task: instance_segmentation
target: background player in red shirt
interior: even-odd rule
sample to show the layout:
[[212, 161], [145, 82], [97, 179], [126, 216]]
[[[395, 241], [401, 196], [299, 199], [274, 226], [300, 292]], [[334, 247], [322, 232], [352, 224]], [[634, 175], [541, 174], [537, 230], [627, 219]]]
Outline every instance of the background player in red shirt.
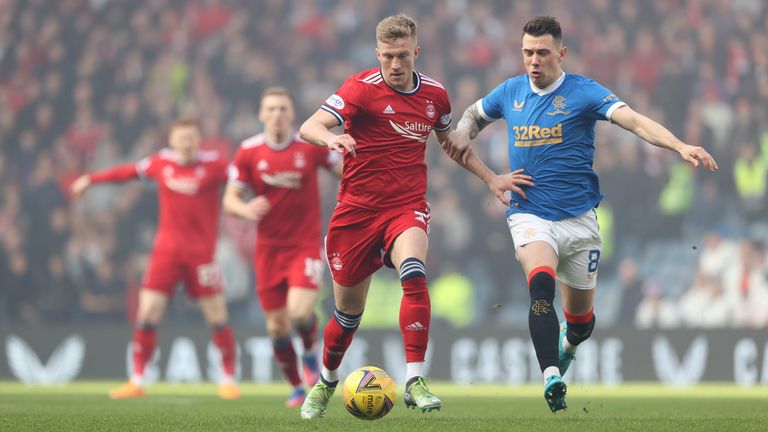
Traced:
[[[301, 136], [308, 141], [344, 154], [344, 167], [337, 205], [331, 220], [326, 240], [326, 251], [334, 282], [335, 312], [324, 330], [323, 366], [320, 379], [308, 395], [301, 409], [301, 417], [309, 419], [322, 417], [338, 382], [338, 368], [360, 322], [372, 274], [384, 263], [399, 270], [403, 291], [400, 313], [400, 325], [405, 345], [407, 372], [405, 404], [426, 411], [440, 409], [442, 402], [429, 391], [424, 381], [423, 372], [430, 322], [430, 304], [424, 264], [427, 254], [430, 213], [425, 197], [426, 187], [425, 143], [433, 129], [439, 141], [445, 139], [451, 124], [451, 111], [448, 96], [442, 84], [414, 70], [414, 62], [419, 54], [415, 22], [404, 14], [383, 19], [376, 28], [377, 47], [376, 54], [381, 66], [350, 77], [301, 128]], [[344, 134], [336, 135], [328, 130], [344, 123]]]
[[[317, 327], [314, 310], [317, 298], [317, 290], [322, 280], [323, 266], [321, 259], [321, 218], [317, 171], [319, 167], [334, 170], [340, 175], [340, 157], [334, 152], [300, 140], [291, 128], [295, 119], [292, 97], [287, 89], [280, 87], [266, 88], [262, 96], [259, 116], [265, 131], [243, 141], [233, 162], [223, 202], [225, 211], [247, 220], [258, 222], [257, 243], [254, 259], [257, 294], [266, 316], [267, 331], [273, 342], [274, 353], [283, 373], [294, 389], [285, 404], [292, 407], [300, 405], [306, 396], [291, 338], [291, 327], [295, 328], [303, 343], [304, 383], [314, 385], [318, 379], [317, 353], [315, 348]], [[248, 187], [257, 196], [249, 200], [245, 197]]]
[[198, 301], [205, 319], [213, 330], [213, 341], [222, 354], [222, 377], [219, 394], [223, 399], [234, 399], [240, 395], [234, 379], [235, 365], [235, 338], [229, 324], [225, 300], [221, 291], [221, 276], [214, 257], [220, 208], [220, 187], [227, 179], [227, 163], [217, 152], [200, 151], [201, 134], [196, 122], [181, 119], [172, 125], [169, 137], [170, 149], [165, 149], [139, 162], [81, 176], [72, 185], [73, 195], [80, 196], [92, 183], [121, 182], [139, 178], [151, 179], [157, 181], [160, 206], [158, 229], [149, 264], [139, 296], [139, 303], [132, 343], [133, 357], [133, 374], [126, 384], [110, 392], [112, 399], [143, 397], [143, 376], [146, 363], [151, 359], [156, 343], [156, 329], [178, 282], [183, 281], [189, 296]]

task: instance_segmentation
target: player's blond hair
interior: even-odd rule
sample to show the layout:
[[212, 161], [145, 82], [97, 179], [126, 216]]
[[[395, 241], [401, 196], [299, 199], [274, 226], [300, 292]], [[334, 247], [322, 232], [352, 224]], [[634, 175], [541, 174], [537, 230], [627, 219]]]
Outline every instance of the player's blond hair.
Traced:
[[269, 96], [284, 96], [289, 98], [293, 103], [293, 97], [289, 89], [285, 87], [281, 86], [272, 86], [265, 88], [261, 95], [261, 100]]
[[404, 14], [397, 14], [399, 15], [390, 16], [380, 21], [376, 28], [376, 36], [377, 40], [382, 42], [387, 43], [399, 38], [416, 38], [416, 28], [417, 26], [415, 20]]

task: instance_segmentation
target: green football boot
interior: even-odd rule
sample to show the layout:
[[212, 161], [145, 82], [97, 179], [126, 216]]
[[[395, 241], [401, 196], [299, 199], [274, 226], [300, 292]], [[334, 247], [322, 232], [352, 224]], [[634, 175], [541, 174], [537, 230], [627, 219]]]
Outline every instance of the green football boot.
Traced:
[[418, 408], [423, 412], [429, 412], [435, 410], [440, 410], [442, 406], [442, 401], [431, 392], [425, 382], [424, 377], [417, 377], [411, 378], [406, 385], [406, 389], [404, 399], [407, 408]]
[[322, 418], [325, 413], [328, 404], [335, 391], [336, 386], [328, 386], [322, 379], [315, 384], [306, 397], [300, 411], [302, 419], [311, 419]]

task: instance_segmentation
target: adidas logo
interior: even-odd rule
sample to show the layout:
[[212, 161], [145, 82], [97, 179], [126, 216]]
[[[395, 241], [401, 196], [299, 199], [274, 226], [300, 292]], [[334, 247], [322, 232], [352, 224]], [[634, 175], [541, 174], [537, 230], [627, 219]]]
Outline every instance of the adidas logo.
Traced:
[[268, 169], [268, 163], [267, 161], [262, 159], [257, 164], [257, 170], [264, 170]]
[[388, 104], [384, 110], [383, 111], [384, 114], [395, 114], [395, 112], [393, 108]]
[[425, 331], [428, 329], [427, 328], [423, 326], [419, 321], [412, 323], [405, 326], [406, 331], [407, 330], [414, 331]]

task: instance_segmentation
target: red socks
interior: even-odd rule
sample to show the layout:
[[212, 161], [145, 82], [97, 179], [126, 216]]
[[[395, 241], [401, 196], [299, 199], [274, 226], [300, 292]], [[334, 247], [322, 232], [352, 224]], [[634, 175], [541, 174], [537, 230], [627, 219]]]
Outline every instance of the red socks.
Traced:
[[236, 345], [233, 331], [229, 324], [225, 324], [214, 329], [212, 339], [214, 343], [221, 353], [222, 369], [224, 374], [229, 377], [234, 377], [235, 373]]
[[400, 309], [399, 321], [404, 343], [407, 363], [424, 361], [428, 343], [431, 312], [430, 300], [427, 288], [427, 281], [425, 277], [417, 277], [402, 281], [403, 293]]

